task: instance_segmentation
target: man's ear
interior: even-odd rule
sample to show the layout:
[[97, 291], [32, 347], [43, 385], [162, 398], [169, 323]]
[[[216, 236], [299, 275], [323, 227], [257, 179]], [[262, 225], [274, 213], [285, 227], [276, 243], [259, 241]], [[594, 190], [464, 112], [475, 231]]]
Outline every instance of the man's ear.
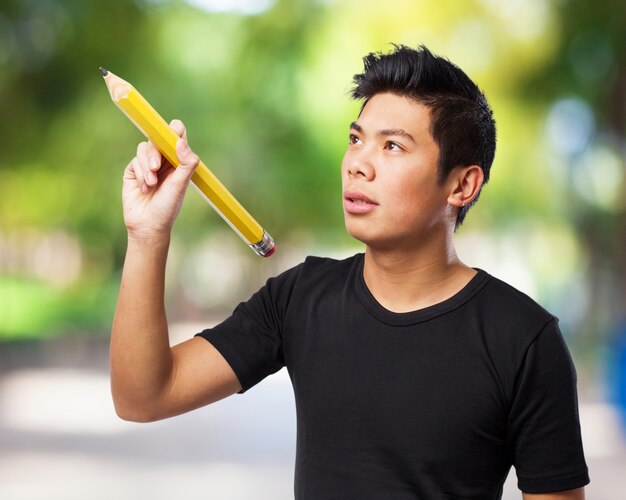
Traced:
[[450, 194], [447, 200], [449, 204], [460, 208], [470, 204], [478, 195], [484, 180], [484, 174], [482, 168], [477, 165], [469, 165], [471, 166], [456, 167], [450, 174], [447, 182], [450, 188]]

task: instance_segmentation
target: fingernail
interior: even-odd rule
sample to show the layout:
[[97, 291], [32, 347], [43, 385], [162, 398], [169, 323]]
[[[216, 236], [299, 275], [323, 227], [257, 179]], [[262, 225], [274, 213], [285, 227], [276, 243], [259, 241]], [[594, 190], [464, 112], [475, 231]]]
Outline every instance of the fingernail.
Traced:
[[148, 175], [148, 182], [151, 184], [156, 182], [157, 178], [155, 173], [153, 172], [149, 172]]
[[141, 185], [141, 192], [145, 194], [148, 190], [148, 187], [145, 183]]
[[157, 159], [156, 158], [152, 158], [150, 161], [150, 168], [154, 170], [158, 168], [159, 167], [159, 163]]

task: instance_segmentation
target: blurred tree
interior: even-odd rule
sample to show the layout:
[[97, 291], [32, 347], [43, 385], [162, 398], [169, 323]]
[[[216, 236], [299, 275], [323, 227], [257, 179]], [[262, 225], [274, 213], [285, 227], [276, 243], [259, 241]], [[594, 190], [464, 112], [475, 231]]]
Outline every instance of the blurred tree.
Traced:
[[[626, 3], [620, 0], [606, 0], [600, 5], [589, 0], [568, 0], [557, 3], [560, 35], [557, 49], [551, 59], [519, 82], [521, 99], [534, 99], [547, 108], [563, 99], [579, 104], [583, 110], [589, 106], [594, 124], [586, 143], [564, 153], [568, 195], [565, 205], [566, 215], [577, 228], [590, 259], [589, 264], [591, 309], [594, 313], [587, 318], [585, 329], [591, 334], [589, 338], [606, 337], [618, 319], [626, 314], [626, 164], [626, 32], [622, 23], [626, 17]], [[561, 132], [575, 135], [575, 130], [566, 128]], [[584, 114], [574, 113], [572, 118], [584, 118]], [[593, 154], [599, 150], [605, 154]]]
[[[493, 180], [461, 231], [503, 229], [536, 214], [563, 227], [571, 217], [588, 240], [594, 260], [618, 263], [624, 277], [624, 205], [594, 205], [587, 198], [565, 200], [576, 183], [574, 174], [560, 197], [555, 195], [561, 180], [546, 177], [546, 149], [537, 138], [552, 104], [571, 93], [597, 113], [598, 128], [623, 145], [625, 121], [624, 35], [619, 22], [625, 18], [622, 2], [609, 0], [608, 8], [593, 8], [590, 2], [466, 0], [425, 1], [395, 0], [384, 5], [376, 0], [333, 2], [317, 0], [281, 0], [249, 3], [246, 12], [198, 0], [83, 0], [0, 0], [0, 235], [0, 302], [8, 296], [21, 303], [11, 311], [23, 319], [23, 331], [52, 330], [75, 325], [107, 325], [126, 244], [120, 204], [120, 177], [141, 136], [111, 102], [97, 68], [102, 65], [135, 85], [166, 119], [182, 118], [188, 126], [191, 145], [222, 181], [279, 242], [300, 239], [338, 245], [347, 243], [341, 210], [339, 165], [347, 139], [347, 127], [360, 108], [346, 97], [352, 75], [362, 70], [361, 57], [370, 51], [389, 50], [391, 41], [414, 46], [421, 43], [461, 65], [482, 86], [495, 110], [500, 137]], [[174, 232], [178, 241], [193, 244], [224, 231], [224, 224], [195, 193], [189, 194]], [[62, 241], [70, 250], [80, 245], [78, 280], [41, 285], [37, 268], [45, 241]], [[13, 264], [20, 253], [23, 266]]]

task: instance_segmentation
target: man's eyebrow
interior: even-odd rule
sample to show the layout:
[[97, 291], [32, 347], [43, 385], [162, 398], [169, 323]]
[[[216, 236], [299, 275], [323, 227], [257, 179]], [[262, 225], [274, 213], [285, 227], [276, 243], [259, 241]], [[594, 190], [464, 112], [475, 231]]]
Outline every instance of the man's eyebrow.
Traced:
[[363, 132], [363, 130], [361, 126], [356, 123], [356, 121], [353, 121], [350, 125], [350, 129], [353, 129], [361, 133]]
[[[399, 128], [394, 128], [392, 129], [383, 129], [377, 132], [377, 136], [400, 136], [405, 137], [415, 143], [416, 142], [412, 135], [403, 129]], [[363, 130], [361, 126], [355, 122], [350, 123], [350, 129], [353, 129], [363, 134]]]
[[382, 136], [399, 136], [408, 138], [410, 140], [415, 143], [416, 142], [412, 135], [404, 130], [399, 128], [395, 128], [393, 129], [385, 129], [378, 131], [377, 135]]

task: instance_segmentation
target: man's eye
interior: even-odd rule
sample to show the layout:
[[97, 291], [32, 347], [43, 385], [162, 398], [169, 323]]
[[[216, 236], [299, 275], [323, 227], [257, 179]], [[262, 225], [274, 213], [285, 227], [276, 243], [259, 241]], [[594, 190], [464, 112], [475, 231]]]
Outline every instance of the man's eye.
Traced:
[[388, 141], [385, 146], [386, 149], [393, 151], [401, 151], [402, 149], [397, 143], [390, 141]]
[[350, 134], [349, 137], [349, 143], [352, 144], [356, 144], [361, 141], [360, 140], [359, 137], [353, 134]]

